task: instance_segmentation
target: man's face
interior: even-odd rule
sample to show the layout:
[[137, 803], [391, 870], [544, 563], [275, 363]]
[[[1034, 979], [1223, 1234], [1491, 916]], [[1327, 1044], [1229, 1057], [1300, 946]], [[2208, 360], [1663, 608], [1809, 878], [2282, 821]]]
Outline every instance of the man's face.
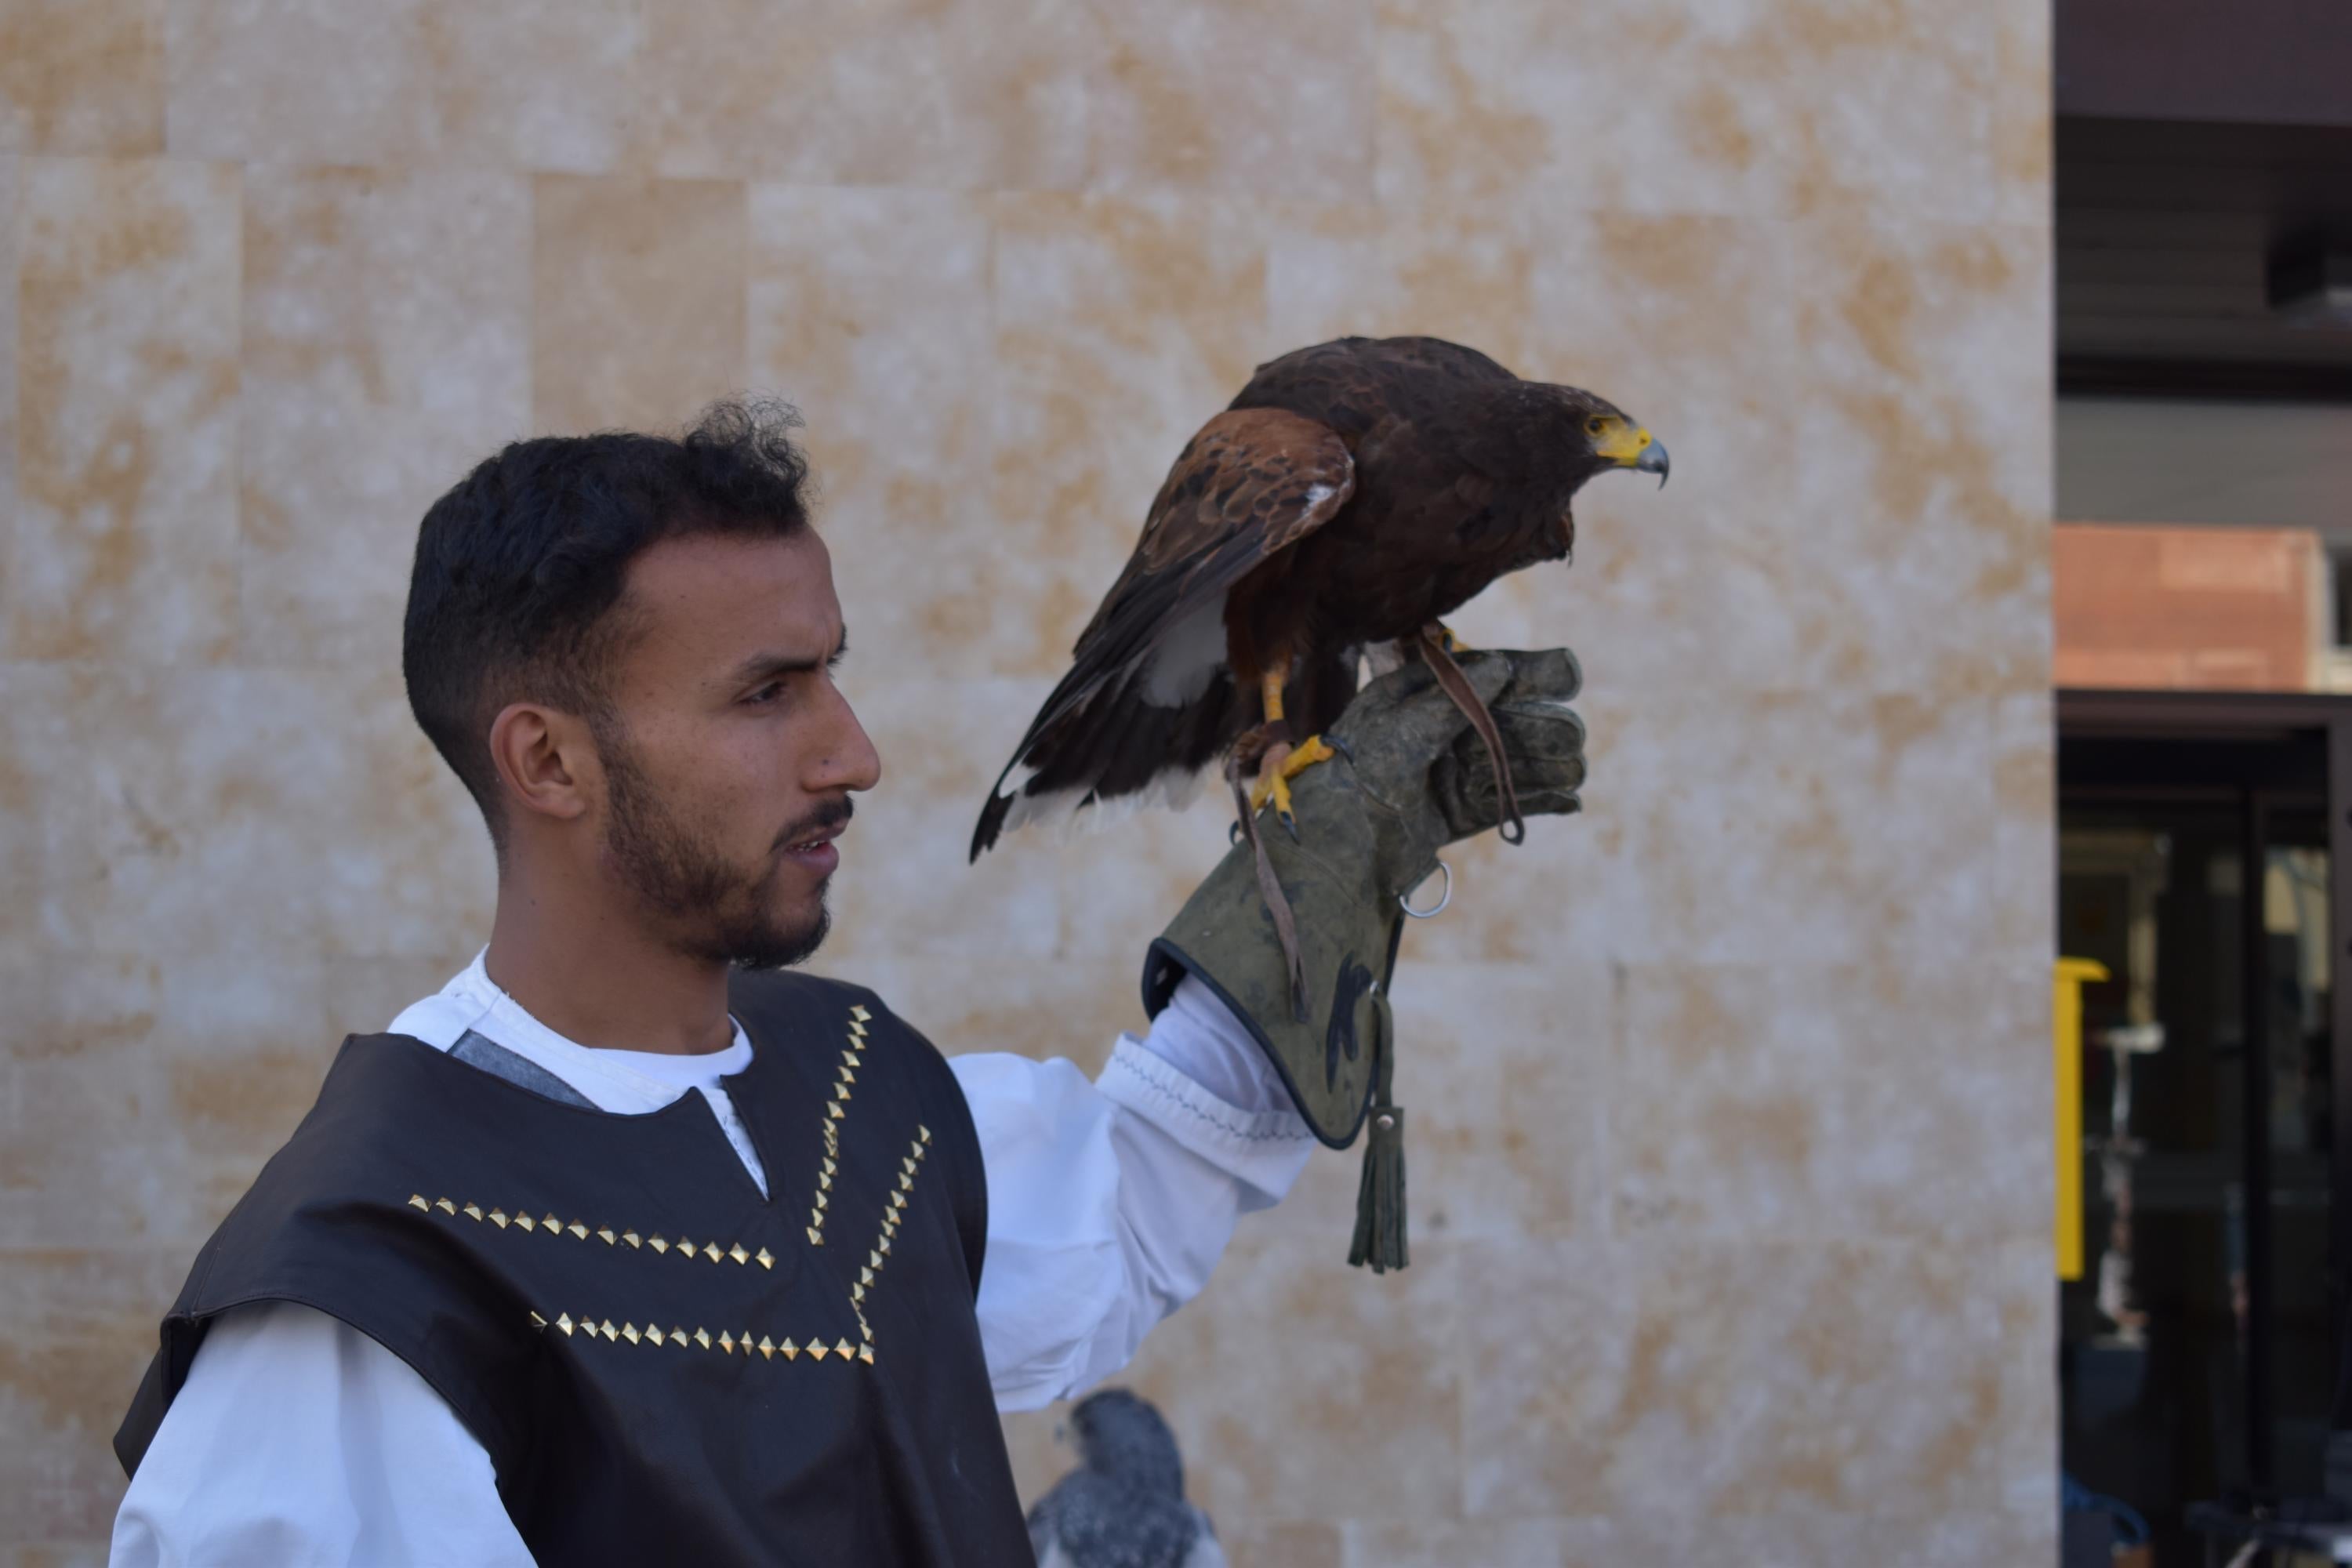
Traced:
[[763, 969], [798, 962], [814, 951], [826, 931], [825, 886], [839, 859], [833, 839], [851, 817], [850, 793], [871, 788], [880, 776], [877, 754], [832, 679], [831, 666], [845, 644], [826, 550], [812, 530], [783, 540], [696, 536], [663, 542], [633, 563], [619, 608], [632, 626], [608, 686], [611, 711], [593, 726], [605, 777], [601, 865], [675, 949], [696, 957]]

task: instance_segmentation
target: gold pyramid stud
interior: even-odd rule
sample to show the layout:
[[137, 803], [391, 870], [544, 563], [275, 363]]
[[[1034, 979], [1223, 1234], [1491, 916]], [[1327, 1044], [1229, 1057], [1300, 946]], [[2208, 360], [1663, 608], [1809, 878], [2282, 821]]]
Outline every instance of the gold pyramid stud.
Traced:
[[463, 1211], [468, 1217], [479, 1222], [484, 1216], [484, 1211], [477, 1205], [469, 1203], [463, 1206]]
[[901, 1193], [910, 1191], [913, 1184], [913, 1176], [902, 1173], [898, 1179], [898, 1189]]
[[800, 1352], [788, 1336], [779, 1345], [780, 1352], [790, 1361], [796, 1359]]
[[721, 1260], [726, 1255], [713, 1242], [705, 1244], [703, 1250], [705, 1257], [709, 1260], [715, 1262]]
[[846, 1120], [839, 1100], [828, 1103], [827, 1108], [829, 1120], [838, 1121]]
[[863, 1338], [867, 1342], [871, 1342], [874, 1336], [870, 1325], [866, 1324], [861, 1317], [861, 1331]]
[[764, 1269], [772, 1269], [774, 1258], [769, 1250], [763, 1247], [754, 1257], [761, 1265]]
[[835, 1163], [832, 1158], [826, 1158], [822, 1161], [822, 1171], [824, 1175], [830, 1176], [835, 1173], [837, 1169]]
[[645, 1331], [646, 1338], [656, 1347], [664, 1345], [666, 1337], [663, 1331], [656, 1324], [649, 1324]]
[[856, 1081], [854, 1071], [846, 1066], [841, 1069], [840, 1078], [844, 1082], [853, 1084]]
[[821, 1173], [819, 1178], [818, 1186], [820, 1191], [829, 1191], [832, 1185], [832, 1176], [827, 1173]]
[[600, 1331], [609, 1342], [616, 1341], [618, 1337], [617, 1330], [610, 1320], [606, 1319], [599, 1326]]
[[856, 1066], [856, 1052], [853, 1049], [845, 1048], [842, 1054], [845, 1066]]
[[436, 1200], [434, 1206], [439, 1208], [446, 1214], [453, 1215], [457, 1213], [456, 1205], [445, 1196]]
[[886, 1233], [878, 1241], [877, 1249], [880, 1254], [887, 1256], [890, 1250], [890, 1241]]
[[408, 1206], [415, 1207], [421, 1211], [429, 1212], [430, 1205], [421, 1194], [413, 1194], [407, 1203]]
[[618, 1234], [609, 1227], [600, 1227], [596, 1234], [604, 1242], [609, 1246], [616, 1244]]
[[686, 1238], [681, 1237], [676, 1245], [681, 1251], [682, 1255], [690, 1258], [698, 1252], [698, 1245]]
[[866, 1288], [863, 1284], [853, 1286], [850, 1292], [851, 1300], [854, 1305], [862, 1304], [866, 1291]]
[[706, 1330], [698, 1326], [693, 1336], [696, 1342], [702, 1348], [709, 1349], [712, 1342]]
[[808, 1353], [814, 1359], [821, 1361], [828, 1354], [828, 1348], [819, 1341], [812, 1340], [807, 1348]]
[[837, 1355], [845, 1360], [850, 1358], [854, 1353], [854, 1349], [845, 1337], [839, 1341], [835, 1348]]
[[568, 1337], [572, 1336], [574, 1331], [574, 1324], [567, 1313], [560, 1313], [554, 1324]]
[[919, 1137], [921, 1143], [928, 1144], [931, 1140], [931, 1133], [928, 1127], [919, 1124]]
[[820, 1210], [826, 1208], [829, 1205], [829, 1188], [822, 1186], [814, 1196], [814, 1206]]
[[875, 1358], [871, 1344], [861, 1344], [858, 1350], [859, 1360], [868, 1364], [873, 1364]]
[[866, 1267], [870, 1269], [879, 1269], [882, 1266], [882, 1257], [878, 1250], [869, 1251], [869, 1256]]
[[763, 1334], [757, 1346], [764, 1360], [772, 1360], [775, 1351], [775, 1347], [772, 1339]]
[[688, 1336], [682, 1328], [674, 1326], [670, 1332], [670, 1342], [677, 1348], [687, 1348]]
[[862, 1066], [862, 1058], [855, 1049], [845, 1052], [845, 1056], [847, 1059], [846, 1065], [853, 1068]]
[[658, 1254], [666, 1254], [669, 1245], [665, 1238], [658, 1235], [655, 1235], [649, 1238], [648, 1243]]
[[642, 1247], [642, 1239], [638, 1233], [631, 1231], [622, 1233], [622, 1239], [634, 1248], [638, 1248]]
[[488, 1217], [500, 1228], [505, 1228], [509, 1222], [509, 1217], [502, 1210], [493, 1208], [489, 1213]]
[[541, 1221], [542, 1226], [550, 1232], [560, 1234], [563, 1228], [561, 1221], [551, 1213]]
[[806, 1228], [806, 1233], [808, 1239], [813, 1246], [821, 1246], [823, 1241], [821, 1231], [814, 1226]]
[[870, 1012], [862, 1005], [855, 1005], [851, 1010], [851, 1017], [860, 1023], [866, 1021], [871, 1017]]
[[835, 1098], [837, 1101], [848, 1101], [852, 1097], [850, 1088], [846, 1082], [836, 1084], [835, 1089]]
[[917, 1168], [916, 1163], [912, 1156], [903, 1157], [901, 1162], [903, 1173], [910, 1176], [916, 1173]]
[[732, 1245], [726, 1255], [740, 1266], [749, 1261], [751, 1255], [738, 1243]]
[[724, 1352], [731, 1353], [734, 1348], [734, 1343], [730, 1334], [723, 1331], [718, 1338], [719, 1348]]
[[860, 1268], [858, 1283], [862, 1285], [870, 1285], [874, 1282], [871, 1265]]
[[822, 1207], [813, 1207], [811, 1211], [811, 1227], [821, 1226], [824, 1220], [824, 1212]]
[[640, 1335], [634, 1324], [629, 1322], [625, 1322], [623, 1326], [623, 1336], [634, 1344], [639, 1342]]
[[895, 1210], [903, 1209], [906, 1204], [906, 1199], [902, 1192], [894, 1191], [887, 1195], [891, 1207]]
[[535, 1329], [544, 1329], [548, 1324], [548, 1321], [535, 1310], [531, 1310], [529, 1314], [532, 1324]]
[[575, 1221], [566, 1228], [576, 1238], [585, 1238], [590, 1233], [589, 1228], [582, 1222]]
[[536, 1227], [536, 1222], [527, 1214], [519, 1213], [515, 1217], [514, 1222], [516, 1226], [527, 1231], [533, 1231]]

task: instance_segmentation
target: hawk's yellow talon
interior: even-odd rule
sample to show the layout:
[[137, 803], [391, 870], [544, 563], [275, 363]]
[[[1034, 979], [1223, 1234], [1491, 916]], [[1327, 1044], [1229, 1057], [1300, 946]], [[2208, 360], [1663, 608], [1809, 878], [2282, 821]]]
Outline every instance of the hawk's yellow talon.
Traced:
[[1274, 766], [1264, 768], [1252, 788], [1250, 798], [1253, 814], [1261, 811], [1270, 800], [1283, 821], [1296, 834], [1290, 798], [1289, 782], [1309, 766], [1327, 761], [1338, 753], [1318, 735], [1289, 750]]
[[1338, 753], [1318, 735], [1310, 737], [1297, 746], [1283, 763], [1277, 773], [1286, 781], [1295, 777], [1307, 767], [1330, 759]]

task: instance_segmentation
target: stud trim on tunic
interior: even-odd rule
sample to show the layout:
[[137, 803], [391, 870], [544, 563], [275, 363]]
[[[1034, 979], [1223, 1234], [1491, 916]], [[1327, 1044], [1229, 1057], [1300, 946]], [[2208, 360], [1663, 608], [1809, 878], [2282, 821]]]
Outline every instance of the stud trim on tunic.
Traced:
[[[930, 1129], [919, 1123], [901, 1157], [894, 1185], [884, 1193], [880, 1223], [866, 1258], [847, 1289], [847, 1305], [860, 1332], [858, 1344], [838, 1334], [829, 1345], [822, 1335], [794, 1336], [723, 1328], [715, 1336], [703, 1325], [614, 1322], [609, 1316], [561, 1310], [551, 1319], [534, 1309], [528, 1315], [534, 1330], [553, 1328], [570, 1339], [658, 1350], [709, 1351], [792, 1363], [805, 1354], [814, 1364], [829, 1359], [875, 1364], [874, 1331], [864, 1310], [870, 1293], [877, 1289], [931, 1142]], [[772, 1269], [778, 1258], [765, 1247], [748, 1251], [740, 1240], [726, 1244], [594, 1225], [577, 1218], [566, 1222], [551, 1209], [536, 1217], [523, 1205], [512, 1210], [412, 1193], [405, 1205], [425, 1214], [562, 1239], [586, 1240], [667, 1256]], [[840, 1136], [867, 1042], [866, 1025], [872, 1016], [862, 1005], [849, 1008], [846, 1042], [820, 1125], [822, 1149], [813, 1187], [807, 1234], [811, 1247], [821, 1247], [839, 1172]]]

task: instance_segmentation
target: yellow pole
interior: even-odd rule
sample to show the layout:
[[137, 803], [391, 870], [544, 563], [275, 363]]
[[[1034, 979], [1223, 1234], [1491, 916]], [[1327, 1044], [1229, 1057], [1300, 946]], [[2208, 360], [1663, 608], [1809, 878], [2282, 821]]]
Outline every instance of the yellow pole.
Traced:
[[2055, 1243], [2058, 1278], [2064, 1281], [2078, 1280], [2084, 1272], [2082, 1107], [2082, 984], [2109, 979], [2107, 968], [2094, 961], [2061, 957], [2053, 964], [2053, 1037], [2055, 1079]]

